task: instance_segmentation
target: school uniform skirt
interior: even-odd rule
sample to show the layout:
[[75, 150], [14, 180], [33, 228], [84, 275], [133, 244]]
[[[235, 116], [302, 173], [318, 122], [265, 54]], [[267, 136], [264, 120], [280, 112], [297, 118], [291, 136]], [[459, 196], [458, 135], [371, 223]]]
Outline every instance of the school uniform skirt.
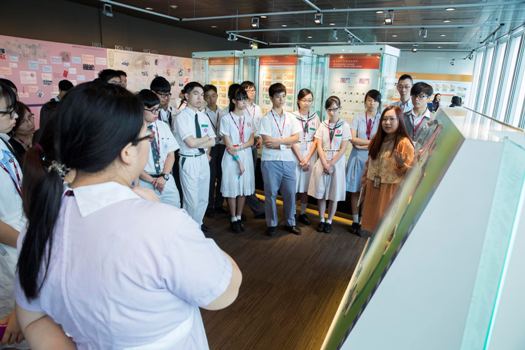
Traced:
[[308, 195], [309, 195], [317, 199], [322, 199], [334, 201], [344, 201], [346, 197], [345, 178], [345, 160], [342, 156], [334, 166], [334, 170], [332, 174], [327, 174], [325, 173], [320, 159], [317, 159], [313, 168], [308, 190]]
[[[317, 152], [315, 152], [310, 159], [309, 163], [310, 165], [308, 171], [305, 171], [300, 167], [298, 161], [296, 167], [296, 193], [304, 193], [308, 192], [309, 185], [312, 172], [314, 164], [317, 159]], [[309, 151], [308, 148], [306, 150], [302, 150], [302, 155], [303, 157], [307, 155]], [[313, 143], [307, 143], [309, 147]]]
[[360, 192], [361, 186], [361, 178], [365, 169], [366, 162], [368, 158], [368, 150], [361, 150], [354, 147], [352, 150], [348, 161], [346, 173], [346, 191], [351, 192]]
[[234, 160], [231, 154], [226, 151], [223, 156], [221, 164], [222, 168], [222, 173], [221, 192], [224, 198], [234, 198], [238, 196], [247, 196], [252, 195], [255, 191], [255, 185], [254, 166], [251, 148], [241, 150], [237, 154], [244, 165], [245, 171], [241, 176], [240, 173], [238, 163]]

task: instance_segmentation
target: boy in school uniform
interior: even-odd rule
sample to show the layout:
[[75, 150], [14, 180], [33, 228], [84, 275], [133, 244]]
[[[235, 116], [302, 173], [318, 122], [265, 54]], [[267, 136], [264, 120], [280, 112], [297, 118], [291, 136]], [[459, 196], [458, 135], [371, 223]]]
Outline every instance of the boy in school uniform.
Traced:
[[175, 119], [175, 136], [180, 146], [180, 160], [179, 167], [180, 177], [183, 193], [183, 207], [194, 220], [201, 226], [202, 230], [206, 232], [207, 228], [203, 223], [203, 218], [208, 205], [210, 178], [209, 154], [210, 150], [215, 144], [215, 140], [216, 136], [210, 124], [208, 117], [201, 111], [204, 107], [204, 95], [203, 86], [197, 82], [190, 82], [184, 88], [187, 107], [179, 113]]
[[216, 213], [225, 213], [223, 206], [223, 197], [220, 190], [221, 189], [222, 171], [221, 163], [225, 150], [225, 146], [223, 141], [219, 134], [220, 126], [220, 117], [221, 111], [217, 105], [217, 100], [218, 96], [217, 89], [214, 85], [209, 84], [204, 86], [204, 100], [207, 102], [204, 111], [214, 132], [217, 136], [215, 146], [211, 148], [210, 153], [211, 158], [210, 163], [210, 187], [208, 205], [206, 215], [211, 217]]
[[171, 173], [175, 159], [174, 152], [180, 148], [173, 135], [171, 130], [167, 124], [157, 119], [160, 100], [151, 90], [143, 89], [138, 94], [139, 98], [144, 102], [144, 119], [151, 134], [151, 144], [149, 158], [144, 170], [140, 176], [140, 183], [142, 187], [148, 188], [154, 190], [160, 198], [161, 202], [180, 208], [180, 196], [174, 180]]
[[160, 106], [159, 110], [158, 119], [166, 123], [171, 127], [173, 124], [173, 109], [170, 105], [171, 93], [171, 84], [164, 77], [158, 76], [152, 80], [150, 85], [150, 89], [157, 95], [160, 101]]
[[278, 221], [276, 198], [279, 189], [283, 198], [285, 218], [286, 222], [285, 227], [288, 232], [298, 235], [302, 233], [296, 226], [295, 218], [296, 166], [295, 157], [291, 148], [299, 139], [300, 126], [292, 114], [284, 111], [286, 92], [285, 86], [280, 83], [270, 85], [269, 94], [272, 104], [272, 109], [261, 120], [259, 132], [263, 142], [262, 159], [262, 172], [264, 184], [265, 202], [265, 212], [267, 227], [267, 235], [274, 236], [276, 232]]
[[400, 96], [400, 101], [391, 104], [395, 106], [399, 106], [404, 113], [408, 112], [412, 110], [413, 106], [410, 93], [413, 85], [413, 80], [411, 76], [407, 74], [404, 74], [399, 77], [396, 88]]
[[[254, 83], [250, 81], [245, 81], [241, 83], [241, 88], [246, 91], [248, 99], [245, 111], [245, 118], [253, 120], [255, 136], [254, 143], [252, 147], [252, 154], [254, 165], [254, 170], [256, 169], [258, 156], [258, 150], [262, 145], [262, 140], [259, 134], [260, 123], [262, 116], [262, 109], [255, 103], [256, 93], [256, 88]], [[265, 212], [264, 206], [262, 201], [258, 199], [256, 195], [254, 194], [247, 196], [247, 205], [252, 211], [255, 218], [264, 218]]]
[[418, 82], [412, 86], [410, 94], [413, 106], [413, 109], [404, 113], [403, 120], [405, 128], [412, 141], [415, 143], [424, 135], [429, 128], [428, 124], [432, 119], [432, 115], [427, 106], [428, 98], [433, 95], [433, 90], [432, 86], [424, 82]]

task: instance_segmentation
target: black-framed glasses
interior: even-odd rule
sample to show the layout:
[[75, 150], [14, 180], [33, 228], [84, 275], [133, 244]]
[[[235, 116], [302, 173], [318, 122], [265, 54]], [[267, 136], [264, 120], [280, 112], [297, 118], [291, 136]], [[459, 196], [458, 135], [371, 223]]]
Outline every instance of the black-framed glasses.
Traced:
[[17, 115], [15, 110], [14, 109], [10, 111], [0, 111], [0, 115], [9, 115], [10, 119], [15, 119]]
[[152, 132], [148, 131], [147, 134], [132, 141], [131, 143], [133, 146], [137, 146], [140, 142], [145, 141], [147, 140], [151, 142], [154, 138], [154, 134]]
[[338, 107], [334, 108], [328, 108], [327, 111], [332, 112], [336, 112], [340, 110], [341, 108], [342, 107]]
[[424, 100], [429, 98], [430, 97], [425, 94], [418, 94], [420, 95], [416, 95], [415, 98], [420, 100]]
[[160, 107], [154, 107], [156, 108], [147, 109], [149, 108], [144, 108], [144, 110], [149, 112], [153, 114], [158, 114], [158, 113], [160, 109]]
[[171, 92], [161, 92], [155, 91], [156, 94], [160, 97], [164, 98], [171, 97]]

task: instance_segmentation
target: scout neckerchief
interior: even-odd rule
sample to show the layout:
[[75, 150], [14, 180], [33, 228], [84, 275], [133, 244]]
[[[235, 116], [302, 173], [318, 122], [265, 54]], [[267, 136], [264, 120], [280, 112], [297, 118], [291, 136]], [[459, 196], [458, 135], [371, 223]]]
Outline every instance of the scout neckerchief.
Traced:
[[244, 137], [245, 121], [243, 117], [241, 116], [239, 116], [239, 124], [236, 123], [234, 118], [232, 112], [229, 112], [230, 116], [234, 124], [237, 128], [239, 133], [240, 142], [241, 146], [244, 142]]
[[[3, 156], [1, 161], [0, 159], [0, 167], [8, 174], [14, 185], [19, 195], [22, 196], [21, 187], [22, 178], [18, 168], [16, 160], [12, 152], [7, 150], [2, 150]], [[7, 144], [2, 138], [2, 140], [7, 146]]]
[[282, 139], [284, 131], [286, 122], [286, 115], [284, 111], [282, 116], [283, 120], [282, 128], [280, 128], [275, 116], [275, 115], [272, 109], [271, 112], [273, 119], [278, 129], [279, 133]]

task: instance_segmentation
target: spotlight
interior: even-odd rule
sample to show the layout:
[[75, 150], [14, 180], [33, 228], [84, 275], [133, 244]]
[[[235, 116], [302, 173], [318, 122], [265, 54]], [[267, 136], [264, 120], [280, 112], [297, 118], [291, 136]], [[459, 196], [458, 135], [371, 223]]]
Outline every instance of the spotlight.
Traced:
[[394, 20], [394, 11], [392, 10], [388, 10], [387, 14], [385, 15], [384, 24], [387, 25], [392, 25]]
[[418, 49], [414, 47], [413, 49], [412, 47], [412, 52], [416, 53], [418, 50]]
[[237, 41], [238, 39], [236, 35], [232, 33], [229, 33], [227, 40], [230, 41]]
[[108, 17], [112, 18], [114, 17], [112, 9], [112, 5], [110, 4], [103, 4], [102, 13], [104, 15]]
[[251, 20], [251, 27], [254, 28], [259, 28], [259, 18], [257, 17], [252, 17]]
[[314, 22], [319, 25], [323, 24], [323, 14], [319, 12], [317, 12], [314, 16]]
[[253, 41], [251, 41], [250, 44], [251, 49], [256, 50], [254, 49], [258, 49], [258, 43]]

